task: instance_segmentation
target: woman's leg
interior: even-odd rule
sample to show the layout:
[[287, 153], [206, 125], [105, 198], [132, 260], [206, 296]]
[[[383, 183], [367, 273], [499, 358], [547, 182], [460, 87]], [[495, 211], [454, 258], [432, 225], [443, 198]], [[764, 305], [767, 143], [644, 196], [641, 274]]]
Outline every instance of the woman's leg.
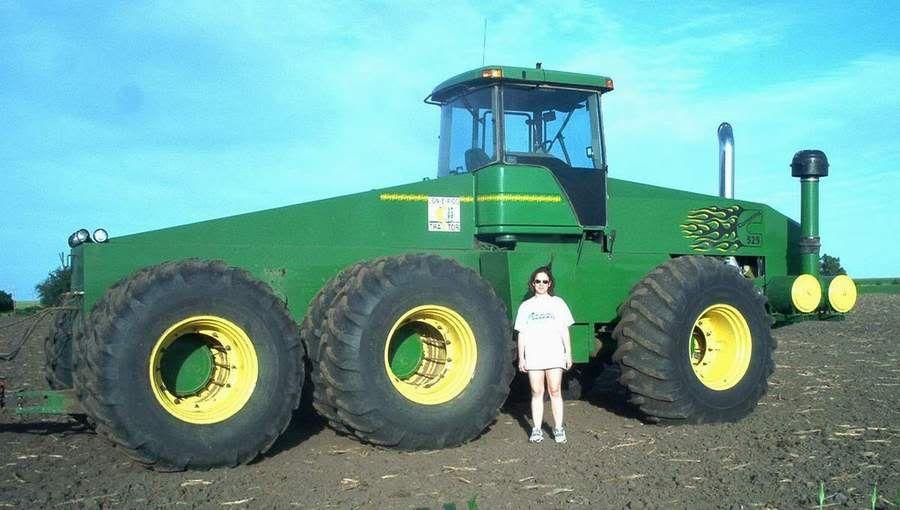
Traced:
[[529, 370], [528, 375], [532, 394], [531, 401], [531, 410], [533, 421], [533, 428], [542, 428], [544, 404], [544, 379], [545, 381], [544, 371], [540, 370]]
[[563, 401], [561, 391], [561, 382], [563, 370], [559, 368], [545, 370], [548, 391], [550, 398], [552, 414], [554, 421], [554, 428], [559, 428], [563, 427]]

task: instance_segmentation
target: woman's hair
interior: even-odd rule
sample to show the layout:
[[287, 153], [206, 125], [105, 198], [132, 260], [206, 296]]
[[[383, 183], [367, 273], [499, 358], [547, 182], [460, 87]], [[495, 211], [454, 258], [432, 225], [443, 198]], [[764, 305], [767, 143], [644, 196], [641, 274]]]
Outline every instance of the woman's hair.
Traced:
[[549, 266], [542, 266], [537, 268], [533, 271], [527, 284], [528, 290], [527, 297], [531, 297], [535, 295], [533, 283], [536, 277], [540, 273], [545, 273], [550, 281], [547, 293], [552, 296], [554, 295], [555, 281], [551, 270]]

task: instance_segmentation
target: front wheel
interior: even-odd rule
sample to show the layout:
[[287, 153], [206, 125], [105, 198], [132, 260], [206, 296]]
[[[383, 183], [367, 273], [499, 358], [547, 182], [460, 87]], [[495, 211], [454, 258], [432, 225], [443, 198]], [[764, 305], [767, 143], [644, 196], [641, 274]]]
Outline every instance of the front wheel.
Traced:
[[774, 368], [772, 355], [775, 345], [770, 329], [771, 321], [765, 310], [765, 299], [750, 282], [731, 267], [711, 258], [685, 256], [665, 262], [649, 274], [634, 287], [628, 299], [620, 308], [620, 320], [613, 333], [619, 345], [612, 358], [621, 366], [621, 381], [631, 393], [630, 401], [652, 421], [693, 422], [735, 421], [750, 413], [767, 390], [768, 379]]
[[268, 448], [285, 429], [298, 403], [303, 379], [302, 350], [297, 329], [283, 303], [270, 288], [242, 270], [217, 262], [190, 260], [163, 264], [139, 271], [110, 289], [93, 309], [84, 338], [77, 351], [76, 390], [88, 415], [97, 423], [97, 429], [139, 461], [161, 470], [202, 469], [246, 463]]

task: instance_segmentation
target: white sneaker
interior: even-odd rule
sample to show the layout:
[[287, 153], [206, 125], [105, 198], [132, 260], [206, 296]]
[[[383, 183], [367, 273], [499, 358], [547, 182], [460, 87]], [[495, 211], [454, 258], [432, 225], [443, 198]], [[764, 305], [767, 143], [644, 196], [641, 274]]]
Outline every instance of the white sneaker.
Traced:
[[543, 431], [539, 428], [533, 428], [529, 440], [532, 443], [539, 443], [543, 441]]
[[556, 443], [566, 443], [567, 441], [565, 429], [563, 427], [553, 428], [553, 433], [554, 439]]

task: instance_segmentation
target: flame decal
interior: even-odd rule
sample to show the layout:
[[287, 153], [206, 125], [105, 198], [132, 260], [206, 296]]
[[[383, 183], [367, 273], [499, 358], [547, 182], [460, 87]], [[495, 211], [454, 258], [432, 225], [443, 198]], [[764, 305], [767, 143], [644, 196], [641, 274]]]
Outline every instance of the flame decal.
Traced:
[[680, 225], [682, 234], [692, 241], [691, 246], [695, 251], [713, 251], [725, 252], [738, 249], [744, 245], [738, 237], [739, 217], [744, 210], [741, 206], [732, 205], [726, 207], [710, 206], [690, 211], [684, 224]]

